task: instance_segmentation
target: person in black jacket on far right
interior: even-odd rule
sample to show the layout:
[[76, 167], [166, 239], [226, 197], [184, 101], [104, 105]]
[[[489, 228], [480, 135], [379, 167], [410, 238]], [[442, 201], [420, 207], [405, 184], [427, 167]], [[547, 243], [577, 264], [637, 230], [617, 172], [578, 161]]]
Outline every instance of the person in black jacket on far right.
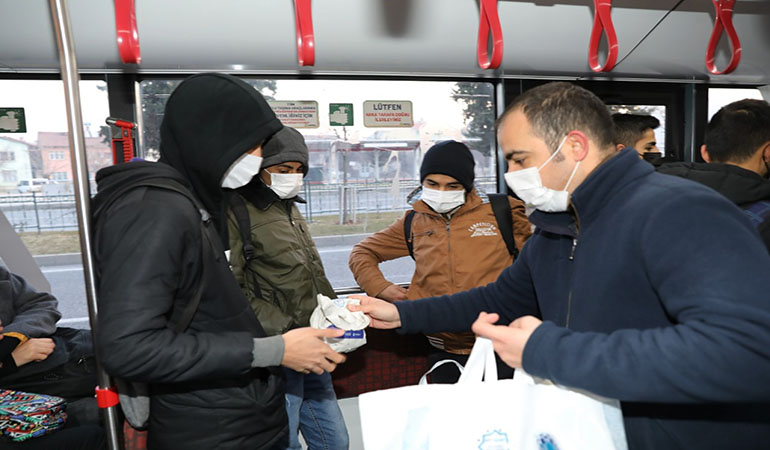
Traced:
[[724, 195], [744, 211], [758, 230], [766, 246], [770, 251], [770, 179], [770, 108], [770, 104], [761, 100], [745, 99], [730, 104], [720, 109], [713, 117], [707, 126], [704, 143], [700, 150], [704, 163], [677, 163], [665, 164], [657, 170], [661, 173], [680, 176], [701, 183], [714, 189]]

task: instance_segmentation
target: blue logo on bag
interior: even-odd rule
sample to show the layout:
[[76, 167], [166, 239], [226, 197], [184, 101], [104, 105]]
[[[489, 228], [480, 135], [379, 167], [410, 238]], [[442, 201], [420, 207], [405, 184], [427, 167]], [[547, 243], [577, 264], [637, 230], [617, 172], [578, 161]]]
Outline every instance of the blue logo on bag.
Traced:
[[344, 308], [346, 305], [346, 300], [343, 296], [342, 298], [337, 298], [332, 300], [333, 303], [337, 306], [341, 308]]
[[[340, 337], [334, 339], [363, 339], [364, 337], [364, 330], [346, 330], [344, 334]], [[331, 325], [327, 328], [335, 329], [339, 328], [333, 325]]]
[[507, 433], [502, 432], [499, 430], [494, 430], [483, 435], [482, 436], [481, 441], [478, 446], [479, 450], [510, 450], [508, 437]]
[[559, 450], [559, 448], [556, 444], [552, 436], [547, 433], [539, 433], [537, 440], [539, 450]]

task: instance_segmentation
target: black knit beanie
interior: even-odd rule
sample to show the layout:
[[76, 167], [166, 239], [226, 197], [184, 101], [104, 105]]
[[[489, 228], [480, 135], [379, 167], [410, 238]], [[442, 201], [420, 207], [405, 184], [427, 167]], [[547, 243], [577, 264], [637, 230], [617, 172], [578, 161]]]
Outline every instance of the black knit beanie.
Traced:
[[429, 174], [441, 174], [451, 176], [460, 182], [468, 193], [473, 189], [475, 161], [468, 147], [465, 144], [452, 140], [440, 142], [434, 145], [425, 153], [420, 170], [420, 182], [422, 183]]

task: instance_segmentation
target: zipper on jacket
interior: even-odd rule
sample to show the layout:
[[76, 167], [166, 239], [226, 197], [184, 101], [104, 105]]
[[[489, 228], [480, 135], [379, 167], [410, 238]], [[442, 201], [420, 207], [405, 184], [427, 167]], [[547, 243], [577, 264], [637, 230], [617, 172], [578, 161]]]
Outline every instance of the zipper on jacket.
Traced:
[[452, 257], [451, 243], [450, 220], [446, 220], [445, 226], [447, 233], [448, 252], [449, 270], [451, 288], [454, 292], [455, 287], [454, 272]]
[[[569, 261], [573, 262], [576, 250], [580, 228], [579, 216], [574, 204], [571, 204], [575, 216], [576, 230], [576, 236], [573, 240], [569, 258]], [[572, 282], [574, 267], [570, 267], [570, 274], [567, 311], [565, 323], [565, 328], [569, 328], [571, 311], [572, 293]]]

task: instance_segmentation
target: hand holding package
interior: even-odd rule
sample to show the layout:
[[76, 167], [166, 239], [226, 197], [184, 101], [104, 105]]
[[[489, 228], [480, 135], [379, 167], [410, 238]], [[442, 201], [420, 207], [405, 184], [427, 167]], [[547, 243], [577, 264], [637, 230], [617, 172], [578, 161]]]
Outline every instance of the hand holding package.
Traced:
[[321, 294], [317, 294], [318, 305], [309, 319], [312, 328], [323, 329], [332, 327], [346, 330], [345, 334], [339, 338], [324, 339], [326, 343], [334, 350], [342, 353], [349, 352], [366, 344], [366, 337], [364, 329], [370, 324], [369, 318], [362, 312], [352, 312], [347, 309], [347, 304], [360, 304], [359, 299], [349, 298], [343, 298], [331, 299]]

